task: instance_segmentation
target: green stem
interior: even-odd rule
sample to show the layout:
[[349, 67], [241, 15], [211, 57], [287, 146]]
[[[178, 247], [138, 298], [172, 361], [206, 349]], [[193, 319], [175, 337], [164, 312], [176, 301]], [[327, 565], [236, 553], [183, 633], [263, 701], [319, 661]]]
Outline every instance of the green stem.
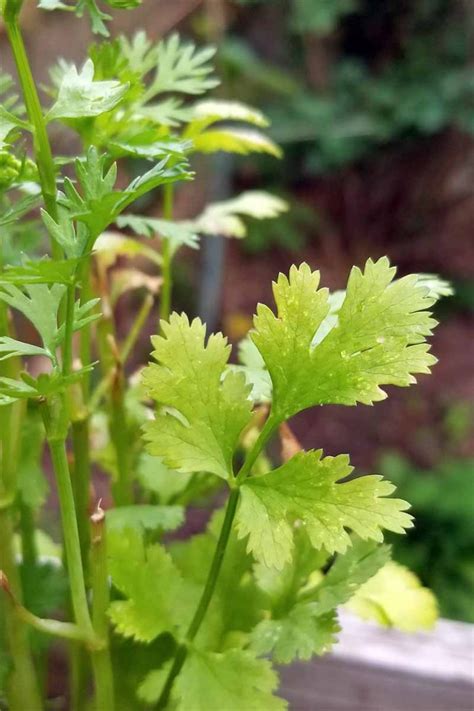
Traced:
[[[45, 208], [56, 222], [58, 216], [56, 199], [57, 195], [56, 186], [56, 172], [53, 157], [39, 98], [26, 51], [18, 19], [18, 10], [15, 3], [7, 3], [4, 16], [5, 26], [14, 58], [29, 119], [33, 128], [33, 143]], [[56, 260], [61, 257], [61, 249], [56, 241], [52, 238], [52, 250], [53, 256]]]
[[[172, 258], [170, 240], [162, 237], [162, 274], [163, 282], [161, 288], [160, 313], [160, 321], [169, 319], [171, 307], [172, 281]], [[163, 218], [170, 221], [173, 217], [173, 200], [174, 194], [173, 185], [170, 183], [164, 186], [163, 207]]]
[[[17, 616], [11, 604], [5, 599], [2, 611], [5, 618], [9, 652], [12, 668], [9, 676], [7, 689], [8, 707], [11, 711], [41, 711], [42, 705], [38, 683], [30, 649], [28, 630], [24, 623]], [[0, 567], [8, 578], [11, 586], [17, 595], [21, 594], [20, 580], [13, 553], [13, 523], [10, 509], [0, 509]]]
[[87, 601], [83, 567], [82, 563], [80, 541], [73, 492], [66, 450], [66, 439], [67, 429], [63, 421], [64, 417], [62, 410], [65, 404], [61, 402], [43, 403], [43, 415], [49, 448], [54, 469], [59, 500], [71, 596], [76, 623], [87, 636], [93, 637], [93, 631]]
[[277, 427], [280, 425], [279, 420], [270, 413], [270, 415], [266, 421], [265, 424], [253, 446], [248, 453], [242, 466], [236, 477], [237, 484], [240, 485], [248, 476], [257, 458], [262, 450], [265, 446]]
[[35, 570], [37, 565], [37, 550], [35, 538], [35, 522], [33, 509], [29, 506], [22, 502], [19, 504], [20, 518], [20, 529], [22, 548], [22, 557], [23, 565], [28, 569]]
[[[197, 634], [203, 621], [213, 596], [223, 561], [240, 495], [240, 488], [234, 488], [229, 496], [224, 519], [205, 586], [195, 613], [185, 636], [185, 640], [188, 644], [193, 641]], [[167, 678], [157, 705], [157, 709], [164, 709], [167, 705], [174, 681], [180, 672], [187, 655], [187, 645], [181, 645], [178, 649], [172, 666]]]
[[110, 412], [110, 433], [116, 456], [118, 480], [113, 488], [114, 499], [117, 506], [129, 505], [133, 503], [133, 476], [131, 463], [129, 438], [124, 396], [124, 376], [121, 364], [117, 362], [115, 375], [111, 389]]
[[89, 530], [90, 481], [90, 460], [89, 437], [89, 421], [87, 417], [73, 421], [71, 427], [72, 441], [72, 445], [74, 460], [72, 485], [76, 510], [81, 552], [81, 556], [84, 570], [88, 569], [88, 561], [90, 541]]
[[91, 534], [91, 574], [93, 601], [93, 625], [96, 636], [103, 644], [103, 648], [95, 652], [92, 656], [93, 667], [96, 683], [96, 711], [113, 711], [115, 707], [114, 696], [114, 684], [109, 644], [109, 626], [107, 612], [110, 602], [109, 585], [107, 575], [107, 560], [106, 537], [105, 514], [99, 506], [91, 518], [92, 529]]
[[75, 285], [70, 285], [67, 290], [66, 297], [66, 303], [64, 327], [65, 329], [63, 351], [63, 366], [62, 364], [63, 375], [69, 375], [72, 369], [73, 353], [73, 340], [74, 320], [75, 298]]
[[278, 419], [270, 414], [257, 439], [248, 454], [237, 476], [231, 483], [232, 488], [227, 505], [224, 519], [207, 579], [198, 606], [185, 636], [185, 643], [179, 646], [166, 680], [161, 694], [157, 704], [157, 710], [166, 708], [174, 682], [186, 660], [187, 652], [187, 645], [193, 641], [197, 634], [204, 619], [215, 590], [229, 539], [240, 495], [240, 485], [250, 473], [253, 465], [262, 450], [279, 424]]

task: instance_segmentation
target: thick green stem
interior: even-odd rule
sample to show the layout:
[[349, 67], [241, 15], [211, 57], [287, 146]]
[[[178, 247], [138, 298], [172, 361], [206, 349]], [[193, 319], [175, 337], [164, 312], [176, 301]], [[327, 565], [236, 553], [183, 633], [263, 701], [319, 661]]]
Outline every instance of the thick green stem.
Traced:
[[[160, 321], [169, 319], [171, 307], [172, 281], [172, 258], [171, 247], [169, 239], [162, 238], [162, 275], [163, 281], [161, 289], [160, 312]], [[173, 217], [173, 199], [174, 195], [173, 186], [170, 182], [164, 186], [163, 207], [163, 218], [170, 221]]]
[[[197, 634], [203, 621], [213, 596], [223, 561], [240, 495], [239, 487], [231, 491], [227, 504], [225, 516], [205, 586], [198, 605], [185, 637], [185, 641], [189, 643], [193, 641]], [[175, 678], [178, 676], [185, 661], [187, 653], [187, 645], [181, 645], [178, 649], [157, 705], [158, 710], [166, 708]]]
[[43, 403], [43, 415], [49, 448], [55, 474], [61, 514], [62, 525], [72, 602], [76, 623], [84, 633], [93, 637], [93, 631], [87, 601], [78, 527], [72, 486], [66, 450], [66, 440], [67, 428], [64, 424], [64, 417], [62, 409], [65, 405], [61, 402]]
[[[8, 2], [3, 19], [15, 62], [29, 119], [32, 125], [34, 150], [45, 208], [52, 218], [57, 221], [56, 184], [56, 172], [52, 153], [40, 102], [31, 70], [19, 24], [18, 7], [13, 7], [10, 11]], [[52, 243], [53, 258], [61, 258], [61, 248], [53, 238]]]
[[96, 636], [103, 643], [103, 647], [92, 655], [93, 670], [96, 682], [96, 711], [113, 711], [115, 707], [114, 696], [114, 684], [109, 645], [109, 625], [107, 613], [110, 602], [109, 584], [107, 574], [107, 559], [105, 514], [99, 506], [96, 511], [91, 518], [91, 560], [90, 564], [93, 600], [93, 625]]

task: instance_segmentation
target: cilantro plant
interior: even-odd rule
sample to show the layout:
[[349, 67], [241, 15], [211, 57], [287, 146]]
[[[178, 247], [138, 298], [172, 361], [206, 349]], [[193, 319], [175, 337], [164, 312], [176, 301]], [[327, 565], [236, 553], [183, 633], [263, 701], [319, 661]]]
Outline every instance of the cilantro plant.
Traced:
[[[382, 543], [384, 530], [401, 533], [412, 525], [407, 503], [392, 496], [395, 487], [377, 475], [353, 477], [348, 455], [324, 456], [321, 450], [303, 451], [287, 424], [293, 415], [317, 405], [370, 405], [386, 397], [385, 385], [409, 386], [435, 363], [426, 341], [436, 323], [428, 310], [446, 287], [438, 280], [414, 274], [398, 280], [386, 257], [351, 271], [345, 293], [319, 288], [319, 274], [303, 263], [274, 284], [275, 310], [259, 305], [251, 334], [239, 347], [239, 364], [230, 364], [230, 347], [221, 333], [207, 336], [202, 321], [171, 312], [173, 262], [182, 247], [198, 248], [200, 234], [244, 237], [246, 216], [272, 219], [287, 208], [280, 199], [257, 190], [205, 207], [198, 216], [173, 220], [175, 186], [195, 178], [191, 165], [195, 152], [265, 152], [278, 158], [279, 149], [263, 132], [267, 121], [259, 111], [238, 102], [195, 98], [215, 88], [211, 48], [199, 49], [173, 35], [154, 44], [142, 33], [92, 45], [81, 68], [61, 61], [52, 69], [46, 107], [41, 106], [19, 26], [22, 0], [3, 0], [0, 5], [18, 74], [19, 92], [9, 77], [2, 77], [0, 177], [1, 237], [0, 286], [0, 583], [3, 589], [0, 624], [0, 694], [10, 711], [39, 711], [49, 700], [44, 681], [52, 639], [63, 640], [70, 670], [69, 708], [90, 709], [89, 688], [97, 711], [147, 708], [212, 709], [283, 709], [274, 663], [283, 664], [329, 652], [338, 635], [337, 608], [345, 604], [362, 616], [407, 629], [430, 626], [437, 615], [434, 599], [408, 570], [389, 562], [390, 548]], [[156, 302], [160, 301], [151, 364], [133, 374], [127, 366]], [[183, 540], [171, 534], [184, 523], [186, 507], [203, 500], [215, 504], [206, 530]], [[62, 539], [56, 542], [38, 526], [50, 487], [43, 466], [53, 468]], [[94, 31], [107, 35], [106, 13], [92, 0], [71, 4], [42, 0], [40, 8], [90, 14]], [[53, 154], [49, 125], [75, 133], [83, 148], [77, 157]], [[135, 291], [133, 319], [123, 339], [117, 327], [118, 303], [131, 289]], [[276, 467], [265, 448], [277, 433], [282, 443], [281, 461]], [[104, 506], [91, 473], [97, 468], [109, 477]], [[161, 201], [161, 215], [143, 214], [143, 197]], [[110, 7], [133, 8], [137, 1], [108, 0]], [[229, 495], [223, 510], [215, 508], [225, 489]], [[130, 165], [141, 170], [127, 178]]]

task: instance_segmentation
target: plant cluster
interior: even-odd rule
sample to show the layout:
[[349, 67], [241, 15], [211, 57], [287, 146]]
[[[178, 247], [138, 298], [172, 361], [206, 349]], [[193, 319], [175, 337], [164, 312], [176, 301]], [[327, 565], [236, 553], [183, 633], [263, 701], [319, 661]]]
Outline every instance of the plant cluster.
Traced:
[[[338, 633], [337, 608], [345, 604], [362, 616], [409, 629], [431, 626], [437, 614], [433, 596], [405, 569], [390, 562], [390, 548], [382, 543], [384, 530], [400, 533], [413, 525], [406, 501], [392, 497], [394, 486], [378, 475], [353, 477], [348, 455], [324, 456], [321, 450], [302, 451], [286, 422], [304, 409], [329, 404], [370, 405], [386, 397], [385, 385], [409, 386], [435, 363], [426, 340], [435, 325], [429, 310], [439, 295], [440, 284], [416, 274], [397, 279], [386, 257], [351, 271], [345, 293], [329, 294], [309, 265], [294, 266], [274, 284], [275, 310], [259, 304], [250, 336], [241, 344], [239, 364], [229, 364], [230, 348], [222, 334], [206, 336], [204, 324], [171, 311], [173, 261], [182, 246], [197, 247], [200, 233], [240, 237], [245, 233], [245, 216], [272, 218], [286, 208], [280, 200], [259, 191], [209, 206], [194, 219], [173, 221], [173, 189], [194, 176], [189, 164], [195, 151], [265, 152], [277, 156], [280, 149], [261, 131], [267, 123], [262, 113], [237, 102], [194, 99], [215, 87], [210, 48], [199, 49], [174, 35], [153, 45], [142, 32], [92, 46], [82, 68], [61, 61], [52, 69], [49, 106], [41, 107], [24, 46], [19, 19], [21, 0], [3, 0], [1, 8], [21, 87], [20, 99], [7, 78], [1, 80], [5, 98], [0, 113], [1, 162], [0, 385], [0, 582], [3, 589], [0, 635], [0, 689], [10, 711], [35, 711], [44, 707], [50, 639], [66, 640], [71, 672], [70, 708], [88, 708], [89, 674], [93, 679], [95, 709], [102, 711], [148, 707], [190, 709], [283, 709], [287, 703], [274, 694], [279, 682], [273, 663], [284, 664], [330, 651]], [[222, 501], [228, 493], [224, 508], [215, 510], [205, 531], [181, 541], [172, 535], [183, 523], [187, 507], [202, 498]], [[45, 444], [54, 474], [61, 521], [61, 547], [38, 526], [49, 489], [43, 468]], [[151, 364], [131, 376], [127, 366], [158, 294], [161, 305]], [[48, 125], [58, 122], [79, 136], [84, 150], [76, 158], [52, 154]], [[116, 303], [133, 288], [142, 299], [125, 339], [118, 339]], [[93, 0], [80, 0], [73, 6], [42, 0], [41, 8], [89, 11], [95, 31], [106, 33], [105, 16]], [[105, 511], [90, 479], [93, 465], [109, 475], [111, 505]], [[132, 212], [142, 197], [158, 190], [162, 196], [162, 217]], [[275, 468], [265, 449], [277, 432], [283, 441], [281, 461]], [[128, 181], [125, 169], [130, 160], [147, 168]], [[131, 7], [138, 3], [108, 0], [111, 7]]]

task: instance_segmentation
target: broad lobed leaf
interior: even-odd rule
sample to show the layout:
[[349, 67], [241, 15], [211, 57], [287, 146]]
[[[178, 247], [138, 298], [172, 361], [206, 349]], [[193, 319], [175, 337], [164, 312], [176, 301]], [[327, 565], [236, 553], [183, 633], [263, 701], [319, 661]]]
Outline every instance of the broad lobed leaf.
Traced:
[[[278, 677], [267, 660], [259, 660], [249, 651], [231, 649], [224, 653], [201, 652], [191, 648], [183, 668], [177, 680], [173, 697], [178, 711], [220, 711], [241, 708], [250, 711], [282, 711], [287, 708], [287, 703], [282, 699], [275, 697], [272, 693], [278, 685]], [[140, 689], [140, 697], [149, 703], [155, 703], [158, 699], [166, 677], [167, 667], [165, 669], [153, 672], [146, 678]]]
[[160, 406], [154, 421], [145, 424], [144, 433], [149, 452], [162, 458], [166, 466], [182, 472], [207, 471], [225, 479], [232, 476], [233, 457], [240, 434], [250, 418], [251, 403], [248, 398], [249, 389], [242, 374], [232, 373], [223, 378], [230, 351], [225, 338], [220, 334], [210, 336], [205, 345], [205, 327], [198, 318], [190, 324], [187, 316], [172, 314], [169, 323], [163, 323], [163, 335], [152, 338], [155, 349], [153, 356], [157, 362], [151, 364], [145, 369], [143, 378], [146, 391]]
[[314, 338], [330, 311], [327, 289], [319, 289], [319, 272], [312, 272], [307, 264], [291, 268], [289, 279], [281, 274], [274, 286], [277, 316], [266, 306], [258, 306], [252, 338], [263, 357], [272, 379], [275, 417], [282, 420], [306, 408], [320, 404], [335, 404], [354, 405], [358, 402], [369, 404], [386, 397], [381, 385], [407, 386], [415, 382], [414, 373], [429, 373], [436, 359], [428, 353], [430, 347], [423, 342], [436, 324], [427, 310], [434, 302], [427, 288], [420, 284], [416, 274], [394, 281], [395, 270], [384, 257], [375, 262], [369, 259], [363, 272], [357, 268], [352, 269], [345, 298], [333, 325], [322, 339]]
[[401, 500], [389, 498], [395, 487], [380, 476], [372, 475], [341, 482], [352, 471], [347, 455], [323, 458], [320, 450], [300, 453], [278, 468], [266, 474], [248, 479], [241, 487], [242, 499], [237, 515], [237, 527], [241, 537], [248, 536], [248, 548], [258, 560], [268, 566], [280, 569], [292, 557], [295, 524], [304, 526], [312, 545], [317, 549], [324, 548], [329, 552], [344, 552], [351, 544], [351, 539], [346, 529], [350, 528], [363, 539], [383, 541], [382, 528], [402, 534], [406, 528], [412, 526], [410, 515], [405, 512], [409, 505]]

